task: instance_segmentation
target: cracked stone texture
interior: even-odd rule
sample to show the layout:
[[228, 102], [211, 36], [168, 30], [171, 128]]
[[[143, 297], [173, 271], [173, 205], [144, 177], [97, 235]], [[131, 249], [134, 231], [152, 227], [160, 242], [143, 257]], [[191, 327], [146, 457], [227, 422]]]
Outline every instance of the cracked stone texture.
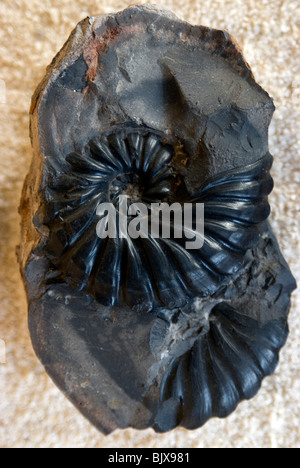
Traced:
[[[1, 304], [0, 337], [6, 343], [6, 364], [0, 364], [0, 385], [2, 397], [0, 404], [0, 444], [4, 447], [263, 447], [299, 447], [297, 427], [299, 418], [299, 381], [297, 377], [299, 346], [299, 320], [297, 314], [298, 297], [295, 293], [289, 320], [290, 334], [287, 345], [282, 351], [279, 365], [274, 376], [266, 379], [259, 394], [251, 402], [243, 402], [234, 414], [225, 420], [210, 420], [203, 429], [190, 432], [183, 429], [176, 429], [164, 435], [157, 435], [151, 430], [141, 432], [132, 430], [117, 431], [106, 437], [98, 433], [73, 407], [54, 386], [33, 354], [27, 329], [26, 302], [14, 253], [15, 246], [19, 240], [19, 219], [17, 213], [21, 187], [31, 159], [31, 150], [28, 135], [28, 107], [32, 93], [44, 74], [44, 68], [59, 49], [76, 23], [85, 16], [117, 11], [127, 6], [126, 2], [108, 2], [104, 8], [95, 3], [79, 1], [70, 9], [66, 2], [9, 2], [1, 3], [1, 69], [0, 73], [1, 141], [4, 149], [1, 153], [0, 197], [1, 221], [0, 257], [2, 261], [0, 295]], [[199, 5], [193, 2], [167, 2], [160, 5], [174, 11], [189, 22], [227, 30], [236, 37], [257, 80], [273, 97], [277, 108], [270, 129], [270, 150], [275, 158], [272, 174], [275, 181], [275, 188], [271, 196], [272, 213], [271, 218], [273, 228], [294, 275], [299, 282], [299, 267], [296, 262], [299, 251], [299, 203], [297, 199], [299, 188], [299, 138], [296, 130], [299, 126], [300, 81], [296, 45], [299, 38], [296, 2], [204, 2]], [[231, 11], [230, 19], [226, 20], [226, 11]], [[21, 31], [15, 35], [16, 27]]]

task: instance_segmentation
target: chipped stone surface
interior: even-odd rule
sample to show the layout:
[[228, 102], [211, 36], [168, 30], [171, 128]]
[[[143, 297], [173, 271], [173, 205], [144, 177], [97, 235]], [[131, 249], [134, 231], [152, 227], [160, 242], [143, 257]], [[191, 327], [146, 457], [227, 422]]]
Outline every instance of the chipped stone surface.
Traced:
[[[150, 430], [140, 433], [128, 430], [123, 433], [116, 432], [104, 440], [81, 417], [74, 415], [74, 411], [45, 376], [32, 354], [26, 330], [23, 295], [16, 296], [16, 286], [19, 282], [13, 251], [18, 238], [16, 207], [19, 199], [14, 194], [20, 192], [20, 157], [27, 166], [31, 156], [27, 135], [27, 104], [33, 91], [32, 76], [38, 74], [42, 77], [42, 70], [63, 42], [66, 32], [84, 15], [83, 11], [93, 14], [100, 6], [95, 7], [94, 12], [87, 12], [86, 2], [78, 2], [78, 12], [60, 2], [59, 8], [53, 7], [51, 11], [45, 11], [39, 2], [33, 2], [32, 9], [27, 5], [26, 15], [22, 15], [22, 7], [14, 12], [14, 21], [23, 28], [22, 55], [18, 56], [18, 41], [8, 21], [5, 26], [6, 36], [16, 43], [12, 53], [16, 54], [15, 63], [24, 64], [27, 49], [32, 67], [10, 68], [8, 59], [2, 71], [11, 70], [15, 85], [7, 86], [7, 106], [2, 110], [2, 134], [6, 147], [5, 157], [1, 159], [2, 176], [1, 183], [1, 206], [5, 222], [1, 237], [3, 262], [6, 266], [1, 293], [3, 314], [1, 325], [11, 359], [1, 369], [3, 390], [2, 395], [8, 395], [1, 405], [3, 424], [1, 428], [1, 444], [11, 446], [70, 446], [74, 445], [113, 446], [212, 446], [297, 446], [297, 397], [299, 393], [297, 385], [297, 318], [294, 312], [290, 316], [291, 333], [287, 346], [281, 354], [280, 372], [264, 383], [262, 391], [251, 404], [245, 403], [226, 421], [215, 420], [199, 431], [188, 433], [180, 429], [163, 436], [154, 436]], [[299, 175], [296, 156], [299, 143], [293, 129], [297, 128], [296, 83], [297, 65], [293, 51], [296, 43], [295, 14], [296, 2], [267, 2], [261, 2], [253, 6], [245, 2], [235, 2], [231, 5], [232, 23], [228, 22], [221, 4], [212, 10], [204, 3], [186, 7], [178, 2], [173, 10], [180, 11], [190, 22], [228, 29], [237, 37], [259, 81], [274, 96], [277, 108], [270, 132], [270, 146], [275, 158], [273, 173], [276, 183], [275, 190], [272, 195], [272, 219], [275, 230], [285, 254], [295, 274], [298, 268], [294, 260], [299, 249], [298, 242], [299, 228], [297, 218], [299, 211], [296, 200]], [[56, 31], [52, 36], [46, 37], [38, 28], [44, 25]], [[9, 108], [14, 110], [13, 119], [5, 118]], [[32, 44], [33, 29], [29, 24], [35, 25], [36, 41]], [[6, 60], [6, 39], [2, 42], [4, 50], [2, 57]], [[65, 425], [68, 418], [72, 418], [72, 430]], [[16, 158], [15, 146], [22, 149]], [[13, 142], [6, 138], [8, 134], [14, 135]], [[107, 4], [108, 12], [115, 6]], [[4, 1], [0, 8], [8, 9]], [[15, 421], [13, 429], [9, 423]]]
[[[242, 400], [253, 398], [260, 388], [262, 379], [276, 370], [279, 352], [288, 337], [287, 315], [290, 305], [290, 296], [296, 285], [266, 221], [270, 212], [268, 196], [274, 187], [270, 172], [273, 159], [268, 150], [268, 128], [274, 109], [272, 98], [255, 82], [249, 66], [227, 32], [187, 24], [157, 7], [148, 5], [131, 7], [115, 14], [82, 20], [50, 65], [32, 100], [30, 128], [34, 153], [31, 169], [25, 181], [20, 208], [22, 237], [18, 255], [29, 303], [29, 327], [33, 346], [47, 372], [70, 400], [98, 429], [107, 434], [118, 428], [154, 429], [158, 432], [166, 432], [178, 426], [193, 429], [203, 426], [211, 417], [228, 417]], [[186, 227], [178, 237], [176, 222], [168, 237], [150, 232], [142, 238], [124, 236], [124, 226], [111, 238], [97, 236], [100, 204], [109, 202], [121, 212], [120, 201], [125, 195], [127, 203], [147, 203], [147, 224], [153, 228], [153, 205], [177, 202], [180, 208], [191, 202], [204, 204], [204, 236], [201, 248], [187, 249]]]

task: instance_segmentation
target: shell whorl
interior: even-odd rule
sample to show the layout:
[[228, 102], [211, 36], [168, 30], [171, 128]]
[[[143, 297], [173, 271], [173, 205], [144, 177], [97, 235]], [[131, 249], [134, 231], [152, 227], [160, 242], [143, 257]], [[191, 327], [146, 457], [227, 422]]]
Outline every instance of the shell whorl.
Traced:
[[[181, 307], [195, 296], [207, 296], [216, 290], [223, 277], [234, 273], [242, 266], [245, 252], [257, 243], [260, 223], [270, 214], [267, 197], [272, 188], [272, 180], [269, 174], [272, 158], [269, 153], [256, 162], [221, 174], [207, 180], [195, 193], [189, 193], [185, 185], [184, 173], [178, 165], [178, 147], [182, 153], [182, 144], [175, 139], [149, 128], [129, 125], [97, 136], [91, 140], [79, 151], [68, 154], [62, 168], [49, 157], [47, 162], [51, 176], [46, 191], [48, 203], [46, 214], [40, 223], [48, 225], [50, 235], [43, 249], [54, 266], [74, 288], [88, 292], [101, 304], [108, 306], [124, 306], [142, 308], [149, 310], [159, 307]], [[184, 236], [180, 239], [171, 233], [170, 238], [154, 237], [132, 239], [112, 238], [101, 239], [96, 235], [97, 209], [100, 203], [109, 202], [116, 204], [122, 194], [134, 202], [141, 202], [149, 206], [154, 202], [204, 203], [204, 243], [202, 249], [186, 250]]]

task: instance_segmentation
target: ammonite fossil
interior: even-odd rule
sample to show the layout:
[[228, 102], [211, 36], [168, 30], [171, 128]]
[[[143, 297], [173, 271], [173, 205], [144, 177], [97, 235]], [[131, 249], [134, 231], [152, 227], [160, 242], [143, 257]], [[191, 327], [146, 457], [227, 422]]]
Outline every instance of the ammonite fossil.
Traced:
[[[46, 76], [34, 95], [31, 110], [31, 132], [34, 154], [31, 170], [25, 182], [21, 204], [22, 232], [19, 259], [29, 301], [29, 325], [34, 348], [50, 376], [82, 413], [103, 432], [108, 433], [118, 427], [153, 428], [159, 432], [170, 430], [178, 425], [191, 429], [201, 426], [211, 417], [225, 417], [233, 411], [241, 400], [253, 397], [259, 389], [262, 379], [273, 372], [278, 362], [278, 354], [288, 335], [287, 316], [295, 282], [282, 256], [267, 220], [270, 210], [268, 198], [274, 184], [270, 175], [272, 159], [268, 149], [268, 128], [274, 109], [272, 99], [256, 82], [238, 47], [228, 33], [186, 23], [155, 6], [130, 7], [116, 14], [87, 19], [80, 23], [49, 68]], [[167, 224], [161, 214], [165, 207], [169, 216]], [[202, 206], [202, 231], [197, 230]]]

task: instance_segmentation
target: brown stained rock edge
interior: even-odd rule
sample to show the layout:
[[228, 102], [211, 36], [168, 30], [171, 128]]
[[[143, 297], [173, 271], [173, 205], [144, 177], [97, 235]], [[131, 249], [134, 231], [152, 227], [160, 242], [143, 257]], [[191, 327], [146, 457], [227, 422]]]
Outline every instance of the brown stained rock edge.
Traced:
[[[32, 115], [40, 100], [40, 96], [47, 87], [51, 78], [51, 83], [68, 67], [70, 63], [80, 56], [85, 46], [91, 43], [91, 50], [84, 52], [87, 63], [91, 69], [88, 72], [87, 78], [93, 79], [95, 71], [96, 60], [95, 51], [104, 53], [108, 46], [109, 41], [117, 37], [124, 29], [118, 22], [118, 17], [126, 12], [135, 11], [145, 11], [149, 10], [153, 14], [160, 14], [169, 17], [174, 24], [178, 25], [183, 25], [189, 28], [188, 35], [191, 46], [200, 46], [201, 42], [205, 39], [208, 51], [217, 53], [222, 52], [221, 55], [226, 61], [231, 56], [230, 64], [237, 72], [249, 74], [249, 76], [260, 90], [267, 94], [255, 81], [250, 66], [246, 61], [236, 40], [231, 34], [226, 31], [220, 30], [199, 25], [193, 25], [177, 17], [171, 12], [161, 9], [157, 6], [153, 5], [145, 5], [141, 6], [131, 6], [124, 10], [113, 14], [102, 15], [94, 17], [88, 17], [78, 23], [61, 49], [54, 58], [51, 63], [47, 68], [45, 76], [37, 88], [32, 98], [30, 113]], [[225, 38], [227, 41], [227, 47], [223, 47], [218, 51], [219, 44], [223, 44]], [[106, 24], [112, 20], [116, 23], [114, 27], [110, 27]], [[126, 33], [134, 32], [132, 25]], [[181, 37], [182, 42], [187, 41], [187, 37]], [[243, 66], [237, 65], [239, 61]], [[229, 55], [224, 57], [224, 52]], [[166, 34], [165, 29], [161, 33]]]

